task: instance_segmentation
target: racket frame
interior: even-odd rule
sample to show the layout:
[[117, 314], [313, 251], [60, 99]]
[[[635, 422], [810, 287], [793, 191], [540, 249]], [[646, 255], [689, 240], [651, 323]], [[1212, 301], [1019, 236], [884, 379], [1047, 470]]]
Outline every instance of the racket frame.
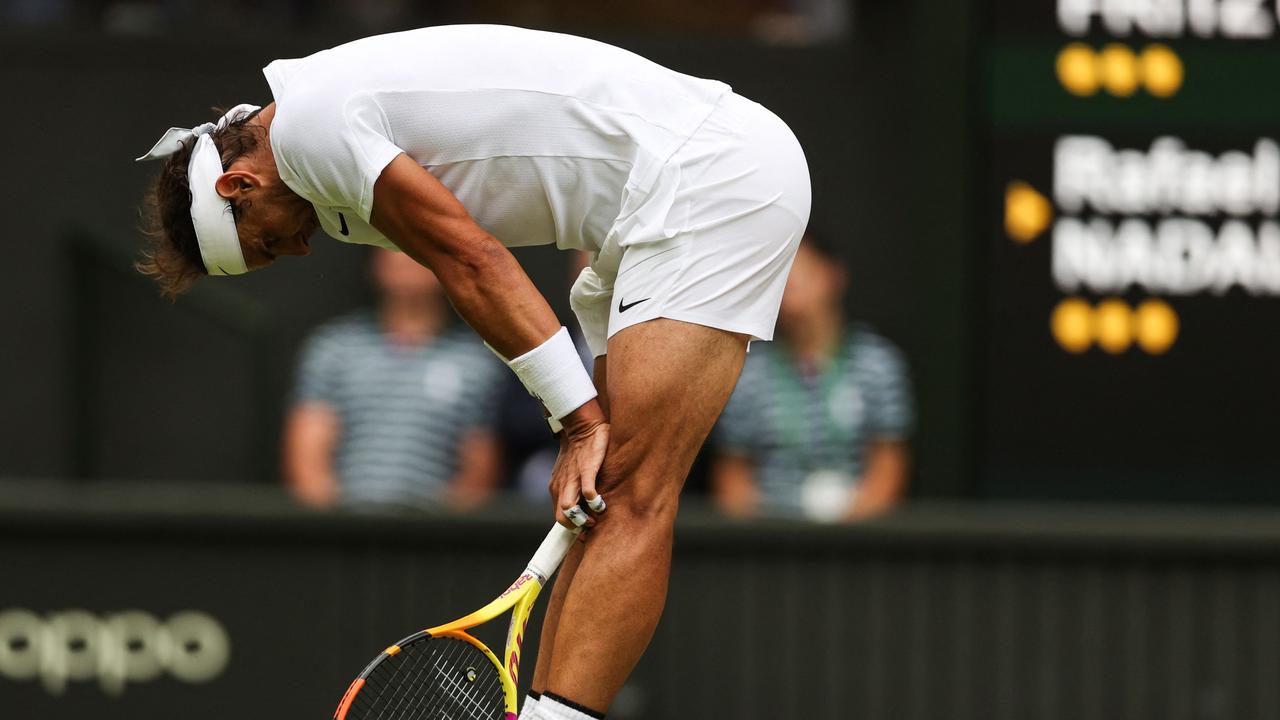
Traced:
[[[334, 716], [334, 720], [344, 720], [354, 700], [375, 668], [388, 658], [398, 654], [401, 648], [429, 637], [448, 637], [466, 642], [482, 652], [498, 672], [504, 695], [505, 720], [516, 720], [518, 711], [518, 693], [519, 665], [525, 632], [532, 609], [544, 585], [557, 568], [580, 531], [566, 529], [557, 524], [553, 527], [521, 575], [499, 596], [481, 608], [454, 621], [416, 632], [389, 646], [367, 665], [347, 689]], [[509, 610], [513, 613], [508, 628], [504, 652], [505, 664], [481, 641], [466, 631], [494, 619]]]
[[[457, 620], [425, 630], [421, 633], [433, 637], [451, 637], [468, 642], [484, 653], [499, 671], [504, 693], [504, 700], [509, 720], [516, 718], [518, 702], [519, 665], [525, 632], [532, 609], [547, 579], [532, 567], [528, 567], [506, 591], [487, 605]], [[508, 610], [512, 611], [504, 651], [505, 665], [485, 644], [466, 631], [500, 616]]]

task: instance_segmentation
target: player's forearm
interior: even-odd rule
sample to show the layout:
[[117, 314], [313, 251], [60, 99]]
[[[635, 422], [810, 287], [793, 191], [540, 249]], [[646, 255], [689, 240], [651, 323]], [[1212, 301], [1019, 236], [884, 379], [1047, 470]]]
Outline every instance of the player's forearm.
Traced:
[[509, 251], [470, 216], [466, 209], [441, 182], [403, 153], [386, 167], [375, 184], [370, 223], [415, 260], [434, 271], [459, 314], [488, 344], [509, 359], [523, 354], [549, 338], [560, 326], [553, 312]]
[[463, 254], [434, 262], [433, 266], [450, 300], [461, 317], [492, 347], [507, 358], [517, 357], [538, 346], [559, 330], [560, 324], [551, 308], [513, 256], [495, 239], [488, 237], [472, 242]]
[[[560, 324], [547, 303], [508, 250], [474, 220], [447, 187], [403, 153], [385, 168], [375, 184], [370, 223], [416, 261], [434, 270], [459, 315], [496, 351], [506, 359], [527, 387], [540, 398], [556, 418], [564, 418], [587, 403], [594, 390], [583, 391], [591, 379], [555, 371], [559, 367], [569, 368], [565, 355], [572, 354], [572, 343], [565, 345], [563, 337], [555, 341]], [[580, 426], [575, 416], [570, 427]]]
[[[560, 330], [560, 324], [550, 307], [512, 255], [492, 237], [466, 244], [466, 250], [432, 260], [435, 270], [458, 313], [487, 343], [507, 360], [520, 357], [545, 343]], [[606, 420], [598, 400], [585, 400], [566, 415], [555, 413], [570, 432], [587, 432]], [[566, 361], [578, 367], [576, 352]], [[540, 397], [548, 397], [530, 387]]]
[[[543, 297], [511, 254], [494, 239], [490, 237], [470, 243], [465, 251], [435, 261], [436, 271], [451, 301], [460, 315], [489, 345], [507, 359], [520, 357], [545, 342], [560, 330], [560, 323]], [[604, 421], [604, 415], [597, 401], [590, 399], [562, 418], [563, 424], [571, 430], [586, 430]]]

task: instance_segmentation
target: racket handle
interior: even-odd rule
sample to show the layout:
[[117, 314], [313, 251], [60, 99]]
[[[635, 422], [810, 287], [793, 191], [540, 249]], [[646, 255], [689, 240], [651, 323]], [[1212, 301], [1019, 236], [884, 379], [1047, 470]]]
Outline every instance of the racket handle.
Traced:
[[555, 523], [528, 564], [529, 568], [545, 580], [550, 578], [556, 571], [575, 541], [580, 531], [577, 529], [571, 530], [557, 523]]

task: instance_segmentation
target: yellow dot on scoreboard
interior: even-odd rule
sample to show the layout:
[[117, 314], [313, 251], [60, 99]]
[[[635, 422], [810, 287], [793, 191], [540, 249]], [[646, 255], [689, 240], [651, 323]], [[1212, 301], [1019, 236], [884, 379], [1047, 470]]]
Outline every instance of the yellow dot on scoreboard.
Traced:
[[1077, 42], [1069, 44], [1060, 51], [1055, 64], [1057, 77], [1067, 91], [1078, 96], [1089, 96], [1095, 94], [1099, 87], [1099, 69], [1096, 55], [1092, 48], [1086, 44]]
[[1052, 219], [1053, 211], [1050, 201], [1026, 182], [1018, 181], [1007, 184], [1005, 201], [1005, 232], [1016, 242], [1029, 243], [1047, 228]]
[[1155, 43], [1147, 46], [1140, 55], [1140, 63], [1143, 82], [1148, 92], [1156, 97], [1170, 97], [1177, 93], [1181, 87], [1184, 79], [1184, 67], [1178, 55], [1166, 45]]
[[1163, 354], [1174, 344], [1179, 333], [1180, 325], [1178, 315], [1165, 301], [1158, 299], [1148, 299], [1140, 304], [1136, 309], [1134, 326], [1137, 342], [1144, 351], [1154, 355]]
[[1062, 348], [1068, 352], [1078, 354], [1088, 349], [1093, 339], [1093, 310], [1087, 302], [1078, 298], [1067, 298], [1058, 303], [1051, 315], [1050, 321], [1051, 331], [1055, 339]]
[[1096, 309], [1094, 318], [1097, 341], [1102, 349], [1113, 354], [1118, 354], [1127, 350], [1133, 342], [1134, 323], [1132, 310], [1123, 300], [1110, 299], [1100, 303]]
[[1102, 84], [1110, 94], [1122, 97], [1130, 96], [1137, 90], [1140, 79], [1140, 70], [1136, 54], [1127, 46], [1120, 43], [1111, 43], [1104, 47], [1098, 57]]
[[1155, 43], [1142, 50], [1142, 80], [1149, 93], [1158, 97], [1170, 97], [1176, 95], [1183, 85], [1184, 70], [1183, 61], [1166, 45]]

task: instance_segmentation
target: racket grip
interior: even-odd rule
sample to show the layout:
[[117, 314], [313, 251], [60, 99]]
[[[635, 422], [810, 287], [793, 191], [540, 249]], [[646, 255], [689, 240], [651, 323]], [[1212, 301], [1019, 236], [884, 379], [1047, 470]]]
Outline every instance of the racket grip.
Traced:
[[581, 531], [577, 529], [571, 530], [557, 523], [555, 523], [528, 564], [528, 567], [544, 579], [549, 579], [556, 571]]

